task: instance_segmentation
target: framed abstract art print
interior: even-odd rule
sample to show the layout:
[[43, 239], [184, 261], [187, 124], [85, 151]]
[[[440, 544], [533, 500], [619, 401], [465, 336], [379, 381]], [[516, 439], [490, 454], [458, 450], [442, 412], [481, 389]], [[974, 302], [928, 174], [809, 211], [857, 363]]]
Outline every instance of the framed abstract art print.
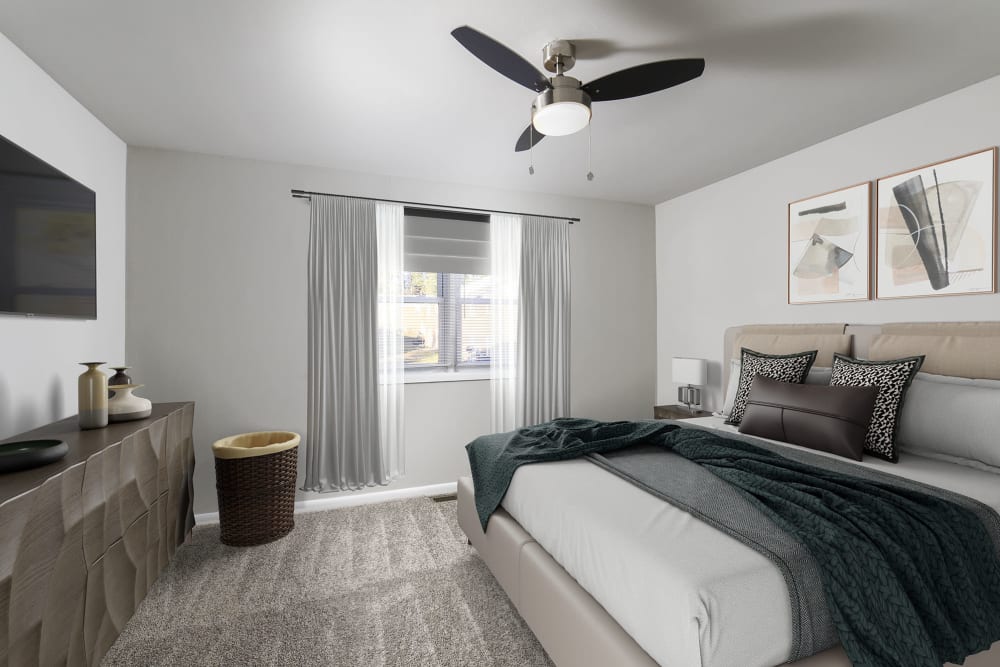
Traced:
[[876, 299], [886, 299], [937, 295], [994, 293], [996, 283], [996, 148], [985, 150], [878, 179], [877, 183], [876, 272]]
[[870, 299], [870, 260], [871, 184], [867, 182], [790, 203], [788, 207], [788, 304], [820, 303], [865, 300]]

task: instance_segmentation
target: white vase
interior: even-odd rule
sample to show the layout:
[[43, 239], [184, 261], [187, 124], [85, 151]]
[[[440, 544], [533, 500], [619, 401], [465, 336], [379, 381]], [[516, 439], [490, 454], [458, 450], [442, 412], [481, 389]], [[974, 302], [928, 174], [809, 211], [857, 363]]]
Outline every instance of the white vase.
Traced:
[[142, 419], [150, 416], [152, 405], [150, 400], [133, 395], [133, 391], [143, 386], [139, 384], [127, 384], [123, 385], [113, 385], [108, 388], [115, 392], [113, 397], [108, 402], [108, 422], [119, 422]]

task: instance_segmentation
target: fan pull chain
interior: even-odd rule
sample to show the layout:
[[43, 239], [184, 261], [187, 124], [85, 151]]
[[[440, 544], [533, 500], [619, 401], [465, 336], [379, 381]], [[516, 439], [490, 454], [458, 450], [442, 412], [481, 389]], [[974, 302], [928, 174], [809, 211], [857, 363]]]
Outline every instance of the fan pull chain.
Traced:
[[588, 172], [586, 176], [588, 181], [594, 181], [594, 175], [592, 171], [592, 123], [588, 123]]
[[533, 164], [533, 144], [535, 143], [533, 139], [533, 117], [529, 117], [529, 122], [529, 175], [533, 175], [535, 171]]

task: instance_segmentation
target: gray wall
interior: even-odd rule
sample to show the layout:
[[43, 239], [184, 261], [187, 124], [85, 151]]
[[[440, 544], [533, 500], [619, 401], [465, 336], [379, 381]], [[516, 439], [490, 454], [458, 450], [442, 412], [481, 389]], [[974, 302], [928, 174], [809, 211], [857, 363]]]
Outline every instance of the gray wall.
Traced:
[[816, 305], [786, 305], [787, 206], [789, 202], [1000, 143], [1000, 78], [994, 78], [889, 117], [656, 206], [658, 401], [675, 402], [675, 386], [670, 379], [670, 358], [677, 355], [710, 359], [709, 407], [718, 408], [721, 403], [720, 372], [724, 328], [735, 324], [797, 322], [857, 322], [1000, 320], [1000, 295], [956, 296]]
[[97, 195], [97, 266], [98, 320], [90, 321], [0, 314], [0, 439], [77, 413], [77, 377], [84, 369], [76, 363], [95, 359], [121, 364], [125, 353], [125, 225], [126, 145], [5, 37], [0, 34], [0, 134], [94, 190]]
[[[196, 512], [213, 511], [216, 503], [210, 443], [218, 437], [247, 430], [283, 428], [306, 434], [306, 254], [308, 235], [308, 204], [288, 196], [291, 188], [496, 209], [582, 217], [571, 231], [573, 285], [572, 360], [572, 413], [608, 419], [651, 417], [655, 376], [655, 327], [654, 216], [652, 207], [511, 192], [161, 150], [129, 148], [128, 172], [128, 355], [135, 382], [146, 383], [145, 395], [157, 401], [196, 400]], [[408, 475], [389, 489], [449, 482], [468, 470], [463, 446], [473, 437], [489, 431], [489, 385], [487, 381], [407, 385], [405, 438]]]

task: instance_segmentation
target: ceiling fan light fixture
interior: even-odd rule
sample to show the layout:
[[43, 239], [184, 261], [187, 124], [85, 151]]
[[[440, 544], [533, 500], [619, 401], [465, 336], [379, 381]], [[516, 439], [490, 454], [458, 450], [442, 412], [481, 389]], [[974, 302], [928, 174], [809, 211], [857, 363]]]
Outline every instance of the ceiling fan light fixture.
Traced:
[[563, 136], [575, 133], [583, 129], [590, 123], [591, 111], [589, 107], [581, 103], [575, 102], [559, 102], [547, 105], [535, 111], [532, 121], [536, 130], [545, 136]]
[[591, 103], [635, 98], [667, 89], [697, 78], [704, 74], [705, 62], [704, 58], [679, 58], [651, 62], [631, 67], [603, 76], [584, 85], [579, 80], [564, 74], [576, 64], [576, 46], [571, 40], [552, 40], [542, 48], [544, 68], [556, 75], [548, 78], [523, 57], [489, 36], [466, 25], [455, 28], [450, 34], [473, 55], [498, 73], [538, 94], [531, 110], [531, 122], [520, 135], [514, 147], [515, 152], [528, 151], [547, 135], [557, 136], [571, 134], [589, 126]]
[[565, 76], [557, 76], [552, 79], [553, 87], [539, 94], [534, 102], [532, 112], [532, 124], [539, 133], [546, 136], [563, 136], [575, 133], [587, 127], [591, 119], [590, 96], [580, 89], [578, 80]]

